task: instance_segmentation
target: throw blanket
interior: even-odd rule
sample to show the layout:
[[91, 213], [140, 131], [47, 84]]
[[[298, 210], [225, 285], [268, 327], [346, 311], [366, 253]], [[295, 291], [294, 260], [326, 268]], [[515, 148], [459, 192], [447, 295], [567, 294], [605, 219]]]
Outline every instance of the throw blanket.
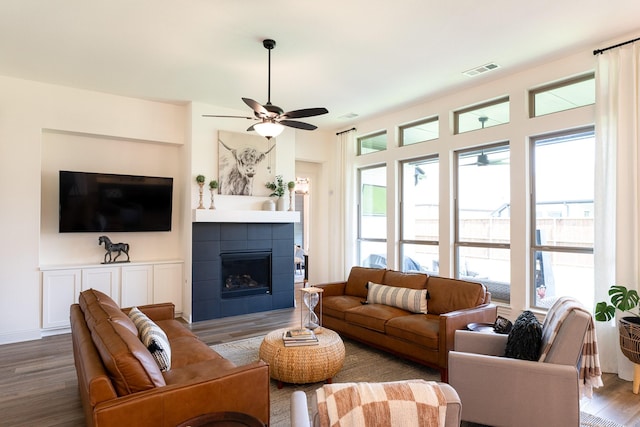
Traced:
[[547, 343], [542, 349], [539, 361], [543, 363], [554, 341], [554, 340], [563, 321], [573, 310], [577, 310], [587, 313], [590, 319], [584, 339], [584, 343], [579, 368], [580, 396], [592, 397], [594, 387], [597, 388], [603, 386], [599, 358], [595, 326], [592, 314], [588, 311], [576, 300], [570, 297], [560, 297], [549, 311], [543, 325], [543, 342]]
[[435, 426], [444, 427], [446, 412], [446, 399], [436, 382], [420, 380], [409, 380], [404, 381], [381, 383], [346, 383], [325, 385], [316, 391], [320, 423], [322, 427], [373, 426], [379, 427], [384, 426], [404, 427], [411, 426]]

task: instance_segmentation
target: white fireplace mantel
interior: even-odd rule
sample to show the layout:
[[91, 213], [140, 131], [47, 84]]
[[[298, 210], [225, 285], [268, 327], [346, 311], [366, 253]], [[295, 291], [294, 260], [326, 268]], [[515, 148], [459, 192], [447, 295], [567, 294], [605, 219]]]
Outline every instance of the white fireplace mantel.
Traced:
[[193, 222], [213, 222], [220, 223], [224, 222], [233, 223], [291, 223], [300, 222], [300, 212], [294, 211], [273, 211], [251, 210], [235, 210], [213, 209], [193, 209]]

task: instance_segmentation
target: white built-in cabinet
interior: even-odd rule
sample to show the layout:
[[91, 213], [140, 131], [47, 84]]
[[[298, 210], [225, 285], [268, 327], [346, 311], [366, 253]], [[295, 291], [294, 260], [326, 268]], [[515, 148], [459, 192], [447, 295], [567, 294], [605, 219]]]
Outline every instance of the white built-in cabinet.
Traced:
[[61, 267], [42, 267], [42, 329], [50, 329], [69, 328], [70, 305], [78, 302], [79, 293], [87, 289], [96, 289], [108, 295], [122, 307], [126, 307], [165, 302], [174, 302], [177, 315], [182, 312], [183, 268], [183, 261], [165, 261], [144, 263], [108, 264]]

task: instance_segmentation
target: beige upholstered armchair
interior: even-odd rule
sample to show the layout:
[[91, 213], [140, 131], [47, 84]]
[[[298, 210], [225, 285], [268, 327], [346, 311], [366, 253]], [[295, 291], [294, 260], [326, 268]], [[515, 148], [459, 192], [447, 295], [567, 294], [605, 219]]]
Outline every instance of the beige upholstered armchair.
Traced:
[[[580, 399], [579, 374], [583, 346], [588, 330], [592, 331], [593, 320], [591, 314], [577, 304], [575, 300], [564, 299], [557, 302], [549, 311], [543, 326], [542, 349], [546, 349], [544, 361], [531, 361], [503, 357], [508, 336], [497, 334], [467, 331], [456, 331], [454, 351], [449, 353], [449, 382], [459, 394], [462, 404], [462, 420], [494, 426], [579, 426]], [[600, 381], [599, 362], [597, 368], [597, 381]]]

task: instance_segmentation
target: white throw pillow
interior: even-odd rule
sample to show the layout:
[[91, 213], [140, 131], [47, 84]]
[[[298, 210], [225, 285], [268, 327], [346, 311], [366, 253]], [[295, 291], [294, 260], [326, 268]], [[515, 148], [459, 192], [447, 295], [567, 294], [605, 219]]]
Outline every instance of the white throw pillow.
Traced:
[[168, 338], [163, 330], [136, 307], [133, 307], [129, 313], [129, 317], [137, 327], [141, 341], [151, 353], [162, 372], [170, 370], [171, 366], [171, 350]]
[[372, 282], [368, 282], [368, 286], [367, 303], [372, 304], [382, 304], [397, 307], [415, 313], [427, 313], [427, 289], [414, 289], [377, 284]]

